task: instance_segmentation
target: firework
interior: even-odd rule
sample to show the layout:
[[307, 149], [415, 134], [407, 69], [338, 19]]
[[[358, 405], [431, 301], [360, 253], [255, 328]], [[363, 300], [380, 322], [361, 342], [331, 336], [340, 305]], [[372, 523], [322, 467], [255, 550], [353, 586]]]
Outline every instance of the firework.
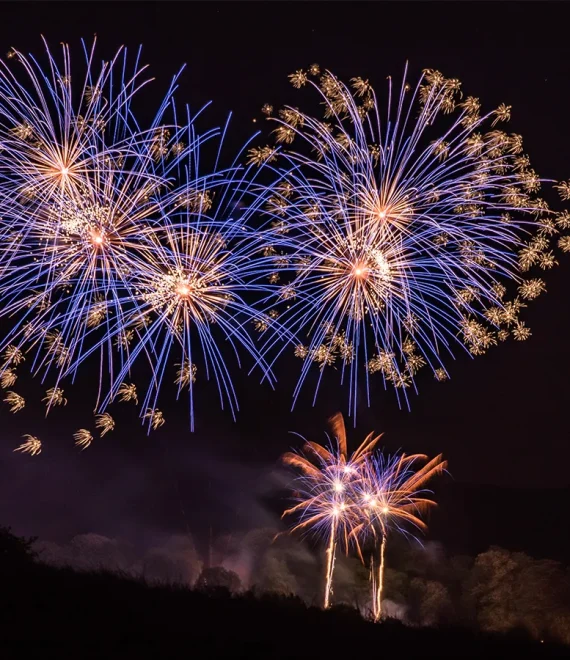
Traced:
[[0, 375], [0, 386], [4, 389], [11, 387], [15, 384], [17, 379], [17, 375], [14, 369], [10, 368], [5, 368]]
[[147, 409], [142, 419], [147, 419], [150, 427], [154, 430], [156, 430], [163, 425], [164, 425], [165, 421], [163, 414], [160, 410], [156, 409]]
[[360, 479], [354, 483], [353, 501], [361, 517], [361, 522], [353, 528], [352, 533], [358, 536], [371, 535], [378, 544], [378, 555], [375, 562], [373, 557], [371, 563], [371, 571], [373, 598], [373, 614], [376, 621], [380, 620], [382, 613], [381, 602], [385, 563], [385, 551], [389, 530], [409, 535], [410, 527], [425, 531], [427, 526], [420, 516], [428, 509], [435, 506], [435, 502], [429, 497], [430, 491], [423, 489], [427, 481], [444, 471], [447, 465], [440, 455], [427, 462], [424, 466], [416, 470], [417, 462], [428, 460], [426, 455], [400, 455], [386, 457], [382, 453], [368, 458], [360, 472]]
[[64, 396], [64, 391], [58, 387], [54, 387], [50, 388], [46, 391], [46, 396], [41, 400], [47, 402], [46, 405], [48, 409], [54, 406], [67, 406], [67, 400]]
[[15, 392], [11, 391], [7, 391], [4, 400], [10, 407], [10, 412], [15, 413], [21, 410], [25, 407], [25, 398]]
[[18, 447], [13, 451], [19, 451], [23, 453], [29, 453], [32, 457], [40, 454], [42, 450], [42, 444], [40, 439], [35, 436], [28, 434], [24, 434], [26, 435], [22, 436], [25, 441]]
[[[3, 192], [6, 200], [21, 200], [32, 218], [45, 204], [66, 196], [75, 197], [82, 191], [86, 176], [96, 171], [106, 158], [122, 158], [122, 143], [128, 144], [130, 130], [127, 118], [132, 98], [148, 81], [142, 78], [143, 70], [136, 62], [132, 76], [125, 75], [128, 65], [126, 49], [120, 49], [112, 60], [98, 64], [95, 56], [96, 42], [89, 48], [83, 43], [85, 65], [83, 77], [71, 76], [71, 53], [68, 45], [62, 43], [60, 59], [51, 51], [44, 40], [46, 66], [42, 66], [39, 60], [13, 49], [8, 61], [0, 62], [0, 135], [3, 147], [0, 157], [0, 170], [5, 175]], [[18, 237], [17, 232], [13, 237], [17, 244]]]
[[122, 383], [119, 387], [117, 394], [120, 398], [118, 399], [123, 402], [133, 401], [138, 406], [138, 400], [137, 389], [135, 384]]
[[6, 347], [3, 356], [5, 365], [12, 365], [17, 366], [26, 360], [21, 351], [15, 346], [10, 345]]
[[[35, 351], [32, 372], [56, 368], [58, 379], [74, 372], [85, 357], [99, 341], [110, 316], [122, 317], [117, 305], [135, 254], [140, 257], [139, 237], [147, 225], [160, 218], [179, 162], [190, 148], [179, 139], [188, 129], [165, 121], [167, 110], [176, 118], [172, 101], [173, 83], [149, 127], [143, 130], [134, 118], [130, 103], [147, 81], [137, 55], [131, 75], [126, 50], [121, 49], [112, 60], [96, 65], [95, 46], [86, 49], [84, 76], [71, 79], [70, 47], [62, 45], [62, 65], [46, 46], [47, 67], [45, 71], [36, 59], [14, 51], [9, 63], [0, 64], [0, 168], [4, 181], [0, 199], [2, 247], [0, 258], [2, 316], [12, 318], [12, 328], [0, 344], [0, 349]], [[111, 372], [113, 359], [108, 348]]]
[[[262, 239], [250, 231], [249, 220], [258, 209], [258, 196], [248, 191], [262, 168], [239, 165], [247, 143], [225, 170], [220, 164], [223, 137], [214, 151], [210, 171], [198, 172], [206, 158], [202, 146], [228, 127], [198, 133], [189, 110], [178, 114], [172, 98], [175, 79], [149, 128], [141, 129], [130, 105], [146, 82], [137, 56], [131, 75], [126, 51], [122, 50], [110, 61], [96, 67], [93, 48], [84, 48], [86, 60], [85, 76], [71, 79], [70, 49], [63, 45], [61, 66], [45, 46], [49, 67], [44, 71], [36, 59], [14, 51], [9, 63], [0, 66], [0, 138], [5, 138], [0, 156], [0, 170], [10, 179], [0, 195], [1, 234], [5, 239], [0, 256], [0, 316], [10, 318], [11, 327], [0, 342], [6, 361], [0, 372], [0, 382], [5, 388], [14, 385], [17, 357], [32, 352], [31, 368], [33, 375], [55, 372], [55, 391], [64, 377], [74, 378], [81, 364], [98, 354], [100, 379], [96, 411], [102, 414], [113, 399], [138, 402], [138, 383], [125, 384], [135, 363], [145, 360], [151, 374], [142, 401], [142, 410], [155, 410], [166, 368], [177, 365], [176, 385], [189, 391], [191, 425], [193, 429], [193, 392], [198, 372], [218, 383], [221, 403], [235, 414], [237, 399], [220, 341], [234, 351], [239, 365], [242, 348], [263, 371], [263, 379], [271, 377], [246, 327], [265, 312], [252, 309], [248, 294], [264, 288], [249, 281], [263, 269], [254, 258]], [[163, 417], [140, 413], [152, 429], [163, 423]], [[278, 150], [272, 149], [262, 160], [272, 159]], [[272, 328], [278, 327], [273, 317], [269, 317]]]
[[109, 413], [104, 413], [95, 416], [95, 424], [96, 428], [101, 429], [100, 436], [103, 437], [107, 433], [114, 430], [115, 426], [115, 421]]
[[[444, 471], [447, 465], [440, 455], [428, 461], [425, 455], [407, 455], [386, 456], [375, 451], [381, 435], [369, 434], [358, 449], [348, 458], [344, 421], [340, 413], [330, 419], [336, 443], [326, 448], [316, 443], [306, 441], [301, 453], [287, 452], [283, 457], [283, 462], [301, 473], [295, 486], [296, 505], [285, 511], [284, 516], [295, 514], [299, 520], [291, 531], [310, 532], [327, 539], [324, 608], [330, 607], [337, 544], [340, 540], [347, 554], [351, 543], [355, 546], [360, 558], [363, 562], [362, 545], [371, 537], [379, 552], [371, 561], [371, 574], [373, 589], [373, 615], [377, 622], [381, 617], [381, 605], [387, 536], [390, 530], [410, 536], [414, 528], [425, 531], [426, 525], [420, 516], [429, 508], [436, 505], [424, 487], [428, 480]], [[418, 462], [425, 462], [424, 467], [416, 468]]]
[[[543, 182], [530, 165], [519, 135], [505, 133], [498, 125], [511, 119], [511, 107], [505, 104], [484, 115], [479, 99], [462, 95], [460, 82], [428, 69], [414, 90], [404, 81], [399, 92], [390, 84], [386, 114], [382, 112], [370, 81], [353, 77], [350, 88], [316, 64], [289, 76], [294, 88], [318, 88], [324, 108], [323, 121], [292, 107], [276, 109], [266, 103], [262, 112], [276, 123], [274, 146], [244, 146], [227, 166], [222, 166], [222, 148], [228, 125], [201, 133], [190, 110], [178, 111], [173, 100], [176, 76], [149, 125], [137, 121], [134, 104], [148, 81], [138, 53], [132, 61], [121, 48], [111, 60], [98, 63], [93, 46], [83, 44], [84, 66], [71, 65], [70, 47], [63, 45], [59, 55], [45, 48], [45, 63], [14, 50], [0, 68], [0, 318], [7, 329], [0, 341], [0, 384], [13, 413], [25, 405], [12, 390], [18, 377], [15, 369], [26, 360], [33, 375], [52, 378], [44, 400], [49, 408], [67, 403], [60, 385], [90, 359], [99, 359], [99, 390], [95, 410], [102, 436], [115, 427], [106, 407], [114, 401], [141, 403], [140, 416], [150, 431], [165, 424], [158, 404], [166, 377], [189, 402], [190, 426], [193, 430], [195, 389], [203, 379], [217, 382], [221, 406], [236, 414], [238, 403], [232, 380], [230, 353], [239, 367], [244, 356], [273, 385], [272, 362], [289, 345], [303, 362], [294, 401], [312, 368], [320, 369], [317, 392], [325, 367], [336, 367], [350, 388], [349, 412], [355, 416], [358, 389], [364, 377], [368, 404], [370, 375], [377, 374], [405, 402], [418, 374], [427, 366], [439, 382], [450, 377], [444, 363], [458, 345], [477, 356], [508, 338], [522, 342], [532, 335], [519, 314], [547, 288], [535, 271], [557, 265], [552, 245], [570, 253], [570, 213], [554, 214], [537, 194]], [[258, 232], [251, 229], [261, 208], [270, 220]], [[570, 199], [570, 181], [557, 185], [562, 200]], [[258, 183], [267, 170], [276, 176], [270, 185]]]
[[[293, 335], [307, 338], [294, 349], [303, 364], [294, 396], [295, 401], [312, 365], [322, 369], [335, 364], [350, 388], [350, 412], [356, 414], [357, 389], [364, 378], [367, 399], [370, 404], [369, 376], [376, 372], [395, 389], [399, 401], [408, 403], [407, 389], [415, 386], [416, 373], [428, 365], [438, 381], [447, 377], [444, 363], [458, 345], [477, 356], [504, 338], [506, 329], [516, 326], [515, 339], [526, 339], [530, 334], [518, 324], [518, 313], [524, 306], [518, 296], [509, 302], [502, 297], [513, 281], [527, 302], [545, 290], [539, 278], [524, 279], [523, 274], [531, 268], [548, 269], [557, 263], [549, 244], [561, 228], [569, 226], [561, 214], [557, 222], [544, 200], [534, 197], [542, 183], [522, 153], [522, 137], [504, 132], [493, 126], [510, 118], [510, 107], [505, 105], [481, 115], [479, 99], [461, 96], [459, 80], [444, 78], [439, 72], [426, 70], [415, 91], [404, 81], [399, 91], [389, 82], [387, 113], [383, 113], [369, 81], [354, 77], [351, 89], [329, 72], [322, 73], [319, 84], [310, 81], [309, 72], [297, 71], [289, 77], [295, 87], [312, 86], [319, 91], [325, 111], [324, 121], [288, 107], [278, 113], [275, 134], [288, 170], [279, 170], [279, 183], [264, 190], [270, 220], [267, 241], [275, 262], [273, 303], [283, 311], [280, 319]], [[282, 351], [286, 347], [270, 337], [263, 349]], [[260, 160], [270, 147], [250, 155], [253, 160]], [[559, 185], [561, 196], [567, 196], [566, 184]]]
[[300, 471], [301, 475], [298, 479], [295, 487], [297, 504], [286, 511], [283, 515], [296, 515], [300, 520], [290, 531], [308, 531], [327, 539], [324, 608], [330, 607], [337, 544], [340, 540], [347, 552], [351, 540], [355, 543], [360, 554], [358, 535], [353, 532], [361, 526], [359, 507], [354, 501], [352, 495], [355, 486], [362, 478], [361, 471], [381, 436], [368, 435], [358, 449], [348, 457], [346, 434], [343, 418], [339, 412], [330, 421], [335, 441], [326, 448], [314, 442], [306, 441], [301, 454], [290, 452], [285, 454], [282, 459], [285, 464]]
[[75, 445], [79, 447], [83, 450], [89, 447], [93, 441], [93, 437], [90, 431], [86, 429], [79, 429], [73, 436], [75, 441]]
[[[231, 378], [229, 353], [234, 353], [239, 367], [242, 353], [262, 369], [262, 378], [272, 378], [249, 331], [250, 322], [264, 312], [253, 308], [250, 298], [258, 290], [267, 290], [250, 282], [264, 268], [255, 257], [264, 238], [255, 234], [249, 227], [251, 216], [257, 211], [258, 197], [249, 192], [259, 171], [251, 167], [243, 168], [235, 161], [224, 169], [218, 165], [223, 141], [219, 143], [215, 155], [216, 167], [203, 177], [198, 170], [199, 144], [189, 139], [196, 147], [184, 166], [185, 180], [170, 196], [173, 203], [170, 213], [138, 235], [141, 257], [133, 261], [124, 295], [118, 302], [123, 313], [109, 329], [104, 341], [118, 341], [128, 336], [128, 349], [123, 351], [124, 361], [109, 395], [102, 408], [124, 389], [124, 382], [136, 362], [144, 361], [150, 368], [149, 384], [137, 383], [143, 410], [155, 410], [166, 373], [176, 370], [172, 377], [180, 396], [183, 389], [187, 389], [190, 413], [190, 427], [194, 428], [194, 385], [202, 376], [216, 380], [222, 407], [228, 406], [234, 417], [238, 406]], [[152, 415], [142, 414], [142, 418], [153, 428]], [[267, 316], [268, 323], [276, 328], [276, 320]], [[222, 354], [221, 344], [227, 347]]]

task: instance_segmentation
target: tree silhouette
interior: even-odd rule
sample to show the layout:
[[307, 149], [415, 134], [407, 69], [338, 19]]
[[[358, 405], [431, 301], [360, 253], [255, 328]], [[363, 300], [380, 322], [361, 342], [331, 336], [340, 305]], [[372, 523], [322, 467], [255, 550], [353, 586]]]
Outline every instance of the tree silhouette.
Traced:
[[32, 547], [37, 540], [37, 537], [25, 538], [13, 534], [10, 527], [0, 526], [0, 566], [8, 569], [14, 565], [18, 566], [32, 563], [36, 560], [37, 554]]
[[242, 586], [240, 578], [235, 572], [220, 566], [215, 567], [207, 567], [203, 569], [196, 583], [195, 588], [201, 591], [216, 591], [222, 589], [234, 593], [241, 590]]

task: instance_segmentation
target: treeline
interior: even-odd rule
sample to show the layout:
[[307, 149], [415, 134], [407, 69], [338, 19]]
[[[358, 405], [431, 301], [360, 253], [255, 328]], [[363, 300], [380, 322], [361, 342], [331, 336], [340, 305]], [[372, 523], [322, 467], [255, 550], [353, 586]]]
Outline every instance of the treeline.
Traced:
[[[387, 616], [413, 626], [461, 626], [484, 632], [521, 631], [537, 640], [551, 640], [570, 645], [570, 571], [560, 563], [545, 559], [535, 559], [523, 553], [493, 547], [475, 557], [448, 555], [443, 547], [436, 543], [420, 544], [394, 540], [388, 547], [383, 609]], [[307, 606], [320, 605], [322, 596], [323, 550], [286, 535], [277, 536], [273, 529], [257, 529], [246, 533], [219, 537], [213, 541], [206, 552], [199, 553], [191, 536], [173, 536], [151, 545], [141, 553], [128, 543], [93, 534], [77, 536], [65, 545], [37, 542], [32, 546], [40, 561], [57, 566], [70, 566], [81, 570], [105, 569], [159, 583], [181, 584], [198, 589], [226, 588], [235, 594], [248, 591], [259, 597], [268, 594], [299, 597]], [[335, 575], [333, 603], [357, 609], [364, 617], [369, 616], [371, 607], [369, 569], [355, 558], [338, 556]]]

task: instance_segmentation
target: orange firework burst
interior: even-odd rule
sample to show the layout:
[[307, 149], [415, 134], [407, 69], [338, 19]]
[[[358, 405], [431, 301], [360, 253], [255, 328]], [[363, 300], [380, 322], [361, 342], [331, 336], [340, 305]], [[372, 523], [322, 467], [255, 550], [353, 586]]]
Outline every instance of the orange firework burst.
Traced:
[[304, 530], [311, 530], [328, 538], [324, 605], [325, 609], [330, 606], [337, 542], [341, 540], [347, 553], [350, 541], [354, 542], [360, 555], [358, 536], [354, 533], [361, 523], [359, 507], [355, 504], [352, 494], [357, 483], [363, 479], [362, 471], [371, 455], [381, 435], [369, 434], [355, 452], [348, 457], [346, 432], [342, 414], [338, 413], [329, 420], [336, 443], [335, 447], [331, 441], [328, 448], [311, 441], [306, 441], [301, 453], [288, 452], [282, 457], [283, 463], [301, 471], [295, 495], [299, 503], [285, 511], [284, 516], [294, 514], [301, 518], [291, 531]]

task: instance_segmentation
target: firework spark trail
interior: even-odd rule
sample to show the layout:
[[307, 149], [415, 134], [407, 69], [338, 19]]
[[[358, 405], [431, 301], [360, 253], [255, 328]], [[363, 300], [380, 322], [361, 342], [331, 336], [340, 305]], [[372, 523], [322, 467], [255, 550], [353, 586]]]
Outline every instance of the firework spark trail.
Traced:
[[[308, 346], [298, 345], [294, 353], [304, 360], [294, 397], [294, 403], [314, 362], [321, 368], [315, 393], [316, 398], [324, 366], [340, 362], [341, 381], [349, 380], [349, 411], [355, 416], [357, 387], [364, 371], [368, 405], [370, 401], [369, 374], [377, 371], [396, 388], [396, 395], [408, 404], [407, 388], [415, 385], [414, 376], [427, 363], [438, 380], [443, 380], [444, 360], [458, 343], [475, 356], [512, 333], [515, 339], [525, 339], [530, 332], [508, 309], [502, 285], [523, 282], [522, 273], [535, 263], [546, 269], [556, 264], [548, 240], [560, 230], [544, 200], [532, 198], [542, 183], [522, 153], [522, 138], [496, 130], [479, 133], [490, 120], [508, 120], [511, 111], [505, 106], [480, 116], [478, 99], [459, 97], [460, 81], [446, 79], [437, 72], [427, 71], [413, 93], [404, 81], [399, 94], [394, 94], [390, 80], [386, 121], [368, 81], [353, 79], [354, 93], [328, 71], [321, 77], [319, 90], [325, 110], [325, 123], [288, 106], [279, 113], [276, 141], [288, 145], [297, 138], [302, 146], [282, 150], [290, 172], [275, 169], [280, 181], [259, 193], [267, 199], [266, 212], [272, 222], [267, 231], [276, 263], [273, 301], [279, 310], [288, 301], [282, 317], [293, 335], [307, 335]], [[281, 352], [287, 348], [269, 337], [263, 350]], [[543, 290], [543, 281], [521, 291], [529, 298]], [[298, 72], [292, 79], [296, 87], [306, 85], [310, 76]], [[459, 111], [454, 118], [443, 119], [439, 137], [433, 124], [454, 110]], [[516, 297], [517, 314], [525, 305]]]
[[385, 550], [387, 538], [385, 526], [381, 526], [381, 530], [378, 563], [378, 569], [375, 568], [374, 556], [372, 555], [370, 563], [370, 573], [372, 589], [372, 613], [375, 622], [381, 621], [382, 615], [382, 596], [384, 580], [385, 560]]
[[289, 452], [282, 457], [283, 463], [301, 472], [295, 484], [295, 498], [298, 503], [284, 512], [283, 516], [296, 515], [300, 521], [290, 530], [311, 533], [327, 539], [325, 582], [323, 604], [326, 609], [330, 606], [332, 594], [337, 542], [341, 541], [347, 553], [351, 542], [355, 545], [361, 557], [359, 535], [355, 533], [356, 528], [365, 531], [362, 525], [358, 508], [351, 496], [354, 486], [361, 478], [360, 472], [381, 437], [370, 433], [357, 450], [348, 456], [345, 426], [340, 412], [330, 420], [336, 446], [331, 445], [328, 449], [314, 442], [306, 441], [301, 454]]
[[328, 546], [326, 552], [326, 570], [325, 581], [324, 604], [324, 608], [326, 609], [330, 608], [331, 600], [333, 579], [336, 556], [336, 536], [338, 523], [335, 516], [332, 521]]

